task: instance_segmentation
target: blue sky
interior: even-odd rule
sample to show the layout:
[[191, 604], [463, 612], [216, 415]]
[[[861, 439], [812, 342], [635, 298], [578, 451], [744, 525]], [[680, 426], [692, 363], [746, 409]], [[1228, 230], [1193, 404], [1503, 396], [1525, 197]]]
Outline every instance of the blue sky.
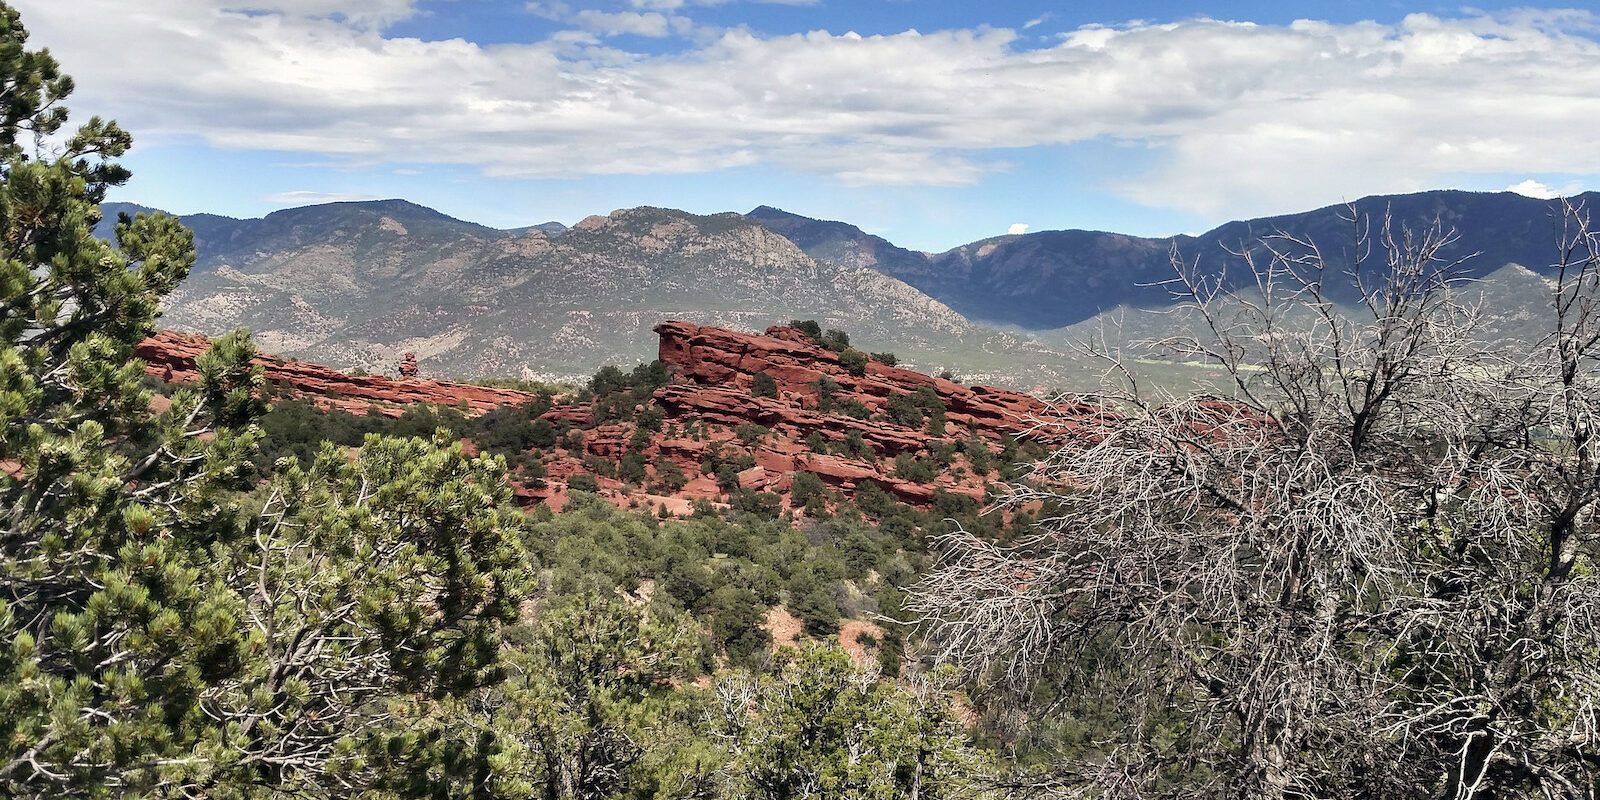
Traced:
[[243, 0], [12, 0], [32, 33], [78, 81], [75, 114], [113, 116], [135, 133], [134, 180], [112, 197], [176, 211], [258, 216], [279, 208], [331, 200], [403, 197], [468, 220], [506, 228], [651, 204], [709, 213], [770, 204], [810, 216], [846, 220], [906, 246], [935, 250], [1019, 229], [1091, 228], [1155, 236], [1204, 230], [1230, 219], [1304, 210], [1375, 194], [1448, 187], [1548, 195], [1600, 188], [1600, 149], [1592, 145], [1593, 110], [1600, 107], [1600, 17], [1589, 11], [1504, 4], [1219, 2], [1213, 3], [840, 0]]

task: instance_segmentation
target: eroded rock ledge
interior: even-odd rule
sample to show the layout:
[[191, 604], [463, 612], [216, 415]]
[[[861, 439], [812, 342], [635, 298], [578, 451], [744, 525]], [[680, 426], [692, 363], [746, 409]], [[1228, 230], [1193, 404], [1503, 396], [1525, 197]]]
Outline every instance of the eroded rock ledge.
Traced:
[[[579, 474], [591, 475], [601, 494], [620, 504], [647, 506], [675, 514], [688, 514], [694, 501], [729, 502], [731, 490], [778, 494], [785, 509], [796, 507], [789, 494], [798, 473], [813, 473], [840, 498], [853, 499], [868, 483], [906, 503], [928, 508], [944, 493], [983, 501], [987, 488], [999, 478], [994, 464], [1016, 451], [1014, 440], [1041, 439], [1047, 444], [1090, 433], [1084, 428], [1105, 420], [1096, 406], [1052, 405], [1030, 395], [991, 386], [970, 386], [871, 361], [857, 375], [845, 367], [838, 354], [817, 345], [799, 330], [777, 325], [758, 335], [672, 320], [654, 327], [660, 337], [659, 356], [673, 376], [625, 418], [596, 424], [598, 402], [557, 404], [540, 415], [560, 433], [556, 446], [520, 454], [538, 468], [517, 474], [517, 494], [524, 503], [564, 504], [570, 479]], [[270, 382], [328, 408], [366, 414], [371, 407], [392, 418], [417, 402], [450, 406], [475, 416], [506, 405], [520, 406], [537, 400], [532, 393], [411, 377], [353, 376], [319, 365], [264, 356], [257, 359]], [[208, 344], [203, 337], [164, 332], [142, 342], [137, 351], [148, 373], [176, 383], [197, 380], [196, 358]], [[891, 399], [926, 388], [936, 395], [944, 416], [943, 429], [899, 424], [889, 410]], [[944, 458], [932, 480], [913, 480], [897, 470], [896, 459], [929, 460], [942, 450]], [[737, 488], [718, 481], [712, 464], [738, 462]], [[685, 476], [683, 486], [669, 489], [661, 478], [669, 461]], [[641, 433], [637, 420], [650, 408], [659, 409], [660, 425]], [[644, 477], [621, 478], [623, 460], [645, 463]], [[770, 377], [775, 390], [756, 394], [757, 375]], [[817, 388], [824, 377], [835, 387], [826, 402]], [[747, 426], [761, 426], [754, 438]]]

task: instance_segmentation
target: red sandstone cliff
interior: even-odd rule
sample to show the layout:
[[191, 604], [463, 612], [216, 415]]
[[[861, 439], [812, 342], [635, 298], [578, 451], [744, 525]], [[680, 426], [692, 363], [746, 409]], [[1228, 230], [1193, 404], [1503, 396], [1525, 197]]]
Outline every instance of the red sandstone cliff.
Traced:
[[[771, 327], [761, 336], [671, 320], [653, 328], [660, 337], [659, 359], [679, 368], [678, 375], [694, 388], [669, 387], [657, 396], [665, 406], [716, 414], [719, 407], [728, 418], [768, 425], [790, 423], [803, 430], [802, 438], [814, 429], [838, 439], [851, 429], [857, 429], [889, 455], [924, 446], [930, 437], [907, 428], [884, 424], [862, 423], [843, 415], [804, 414], [820, 405], [815, 383], [825, 374], [841, 387], [836, 400], [855, 399], [874, 412], [882, 411], [891, 395], [912, 393], [924, 386], [932, 387], [945, 405], [948, 422], [945, 435], [962, 435], [971, 430], [989, 436], [1024, 434], [1043, 424], [1059, 426], [1062, 414], [1077, 415], [1094, 413], [1088, 406], [1058, 409], [1029, 394], [988, 386], [968, 386], [871, 361], [861, 376], [845, 370], [838, 354], [809, 341], [803, 332], [784, 326]], [[755, 373], [767, 373], [778, 385], [778, 400], [750, 396]]]
[[[1097, 421], [1093, 407], [1053, 407], [1027, 394], [986, 386], [967, 386], [872, 361], [859, 376], [844, 368], [838, 355], [811, 342], [800, 330], [774, 326], [762, 336], [674, 321], [659, 324], [660, 358], [675, 371], [671, 383], [655, 390], [645, 404], [661, 409], [662, 428], [641, 434], [631, 418], [597, 426], [595, 403], [557, 405], [542, 415], [565, 434], [557, 446], [527, 456], [536, 459], [545, 476], [518, 481], [518, 496], [526, 503], [547, 502], [558, 507], [565, 500], [567, 480], [600, 464], [617, 465], [632, 454], [649, 464], [644, 482], [632, 486], [617, 478], [596, 476], [602, 494], [619, 503], [665, 507], [669, 513], [687, 513], [692, 500], [726, 501], [727, 493], [701, 467], [716, 458], [754, 464], [737, 474], [739, 488], [787, 495], [797, 472], [810, 472], [847, 498], [870, 482], [907, 503], [927, 507], [943, 492], [982, 500], [995, 475], [972, 460], [965, 450], [977, 446], [999, 455], [1004, 436], [1054, 441], [1083, 433], [1079, 426]], [[388, 416], [398, 416], [409, 403], [430, 403], [459, 407], [478, 413], [534, 400], [533, 394], [440, 381], [346, 375], [319, 365], [260, 357], [268, 380], [313, 398], [324, 406], [363, 414], [372, 405]], [[195, 358], [207, 345], [203, 338], [164, 332], [143, 342], [137, 351], [148, 373], [172, 382], [196, 380]], [[898, 425], [884, 412], [892, 396], [913, 393], [930, 386], [946, 410], [944, 431]], [[948, 449], [959, 443], [962, 451], [931, 481], [911, 481], [895, 475], [894, 457], [928, 458], [936, 445]], [[840, 442], [858, 433], [865, 452], [815, 452], [806, 441]], [[678, 466], [688, 481], [681, 489], [661, 489], [660, 471], [668, 461]], [[825, 411], [815, 384], [825, 375], [837, 385], [831, 412]], [[777, 386], [775, 397], [758, 397], [751, 392], [756, 374], [771, 376]], [[751, 442], [736, 435], [743, 424], [763, 426], [767, 431]], [[866, 409], [866, 420], [849, 416], [836, 409], [851, 401]]]
[[[465, 407], [477, 415], [507, 404], [521, 404], [535, 397], [526, 392], [407, 377], [396, 379], [379, 376], [351, 376], [317, 364], [280, 359], [270, 356], [259, 356], [253, 361], [263, 367], [266, 380], [274, 384], [285, 384], [297, 392], [314, 398], [320, 405], [360, 414], [375, 406], [386, 416], [398, 417], [409, 404], [423, 403]], [[135, 354], [145, 362], [145, 372], [168, 382], [194, 382], [199, 378], [195, 359], [210, 345], [206, 337], [163, 331], [139, 343]]]

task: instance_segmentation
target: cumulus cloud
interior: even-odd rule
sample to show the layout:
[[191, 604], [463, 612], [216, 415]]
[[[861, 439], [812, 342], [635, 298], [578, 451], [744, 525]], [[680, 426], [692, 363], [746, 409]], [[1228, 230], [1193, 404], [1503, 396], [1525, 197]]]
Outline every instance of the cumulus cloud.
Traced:
[[572, 19], [582, 27], [604, 35], [631, 34], [649, 37], [663, 37], [676, 33], [687, 33], [691, 23], [688, 18], [680, 16], [669, 16], [656, 12], [607, 12], [589, 9], [576, 12]]
[[1583, 193], [1585, 189], [1582, 181], [1571, 181], [1559, 187], [1553, 187], [1535, 179], [1527, 179], [1506, 187], [1504, 191], [1514, 192], [1529, 197], [1537, 199], [1553, 199], [1559, 197], [1570, 197]]
[[656, 11], [622, 11], [610, 12], [597, 9], [584, 9], [575, 11], [565, 2], [542, 0], [535, 0], [524, 5], [528, 12], [548, 19], [569, 23], [582, 30], [605, 36], [628, 34], [654, 38], [689, 34], [693, 28], [692, 19], [676, 14], [667, 15]]
[[1367, 194], [1428, 188], [1463, 174], [1600, 175], [1600, 149], [1593, 146], [1587, 112], [1600, 105], [1600, 52], [1593, 13], [1529, 11], [1453, 18], [1413, 15], [1396, 24], [1297, 22], [1283, 27], [1211, 20], [1084, 27], [1038, 47], [1025, 45], [1016, 31], [990, 28], [877, 36], [821, 32], [776, 37], [731, 29], [666, 52], [635, 53], [606, 44], [605, 34], [674, 32], [676, 11], [708, 0], [631, 0], [630, 9], [571, 18], [580, 27], [539, 41], [483, 46], [461, 40], [425, 41], [387, 36], [376, 26], [417, 12], [413, 0], [252, 0], [249, 14], [209, 0], [143, 0], [135, 11], [115, 0], [14, 0], [30, 27], [79, 80], [78, 107], [112, 115], [145, 137], [197, 137], [222, 148], [295, 150], [369, 162], [470, 164], [493, 176], [559, 177], [600, 174], [697, 172], [762, 163], [862, 184], [960, 185], [1005, 169], [1012, 149], [1062, 146], [1093, 140], [1128, 144], [1150, 166], [1109, 187], [1126, 199], [1153, 206], [1243, 217]]
[[1029, 228], [1028, 223], [1012, 223], [1007, 230], [1007, 235], [1011, 235], [1016, 236], [1025, 234]]
[[1528, 179], [1507, 187], [1505, 190], [1536, 199], [1552, 199], [1561, 195], [1558, 191], [1541, 182], [1532, 179]]

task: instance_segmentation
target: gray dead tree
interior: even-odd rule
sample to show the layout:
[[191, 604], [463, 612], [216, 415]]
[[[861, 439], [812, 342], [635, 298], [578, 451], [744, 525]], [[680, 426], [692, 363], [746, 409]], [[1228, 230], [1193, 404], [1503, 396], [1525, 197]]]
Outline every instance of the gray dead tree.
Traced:
[[[1595, 797], [1600, 783], [1600, 584], [1596, 578], [1600, 448], [1594, 433], [1600, 350], [1600, 242], [1584, 208], [1562, 206], [1549, 338], [1517, 353], [1486, 347], [1475, 338], [1476, 311], [1459, 300], [1456, 263], [1442, 259], [1453, 238], [1438, 227], [1414, 233], [1349, 212], [1355, 246], [1339, 264], [1308, 240], [1272, 235], [1238, 253], [1250, 269], [1246, 288], [1175, 259], [1174, 287], [1200, 333], [1158, 342], [1168, 352], [1218, 365], [1227, 379], [1229, 399], [1146, 397], [1120, 363], [1125, 388], [1098, 398], [1118, 419], [1089, 438], [1063, 447], [1009, 494], [1009, 504], [1044, 510], [1033, 536], [1004, 546], [959, 532], [943, 542], [943, 561], [911, 594], [933, 656], [960, 664], [995, 698], [1014, 697], [1019, 713], [1039, 715], [1039, 686], [1058, 687], [1055, 708], [1100, 708], [1093, 736], [1017, 786], [1066, 797]], [[1355, 286], [1355, 304], [1334, 302], [1334, 287]]]

